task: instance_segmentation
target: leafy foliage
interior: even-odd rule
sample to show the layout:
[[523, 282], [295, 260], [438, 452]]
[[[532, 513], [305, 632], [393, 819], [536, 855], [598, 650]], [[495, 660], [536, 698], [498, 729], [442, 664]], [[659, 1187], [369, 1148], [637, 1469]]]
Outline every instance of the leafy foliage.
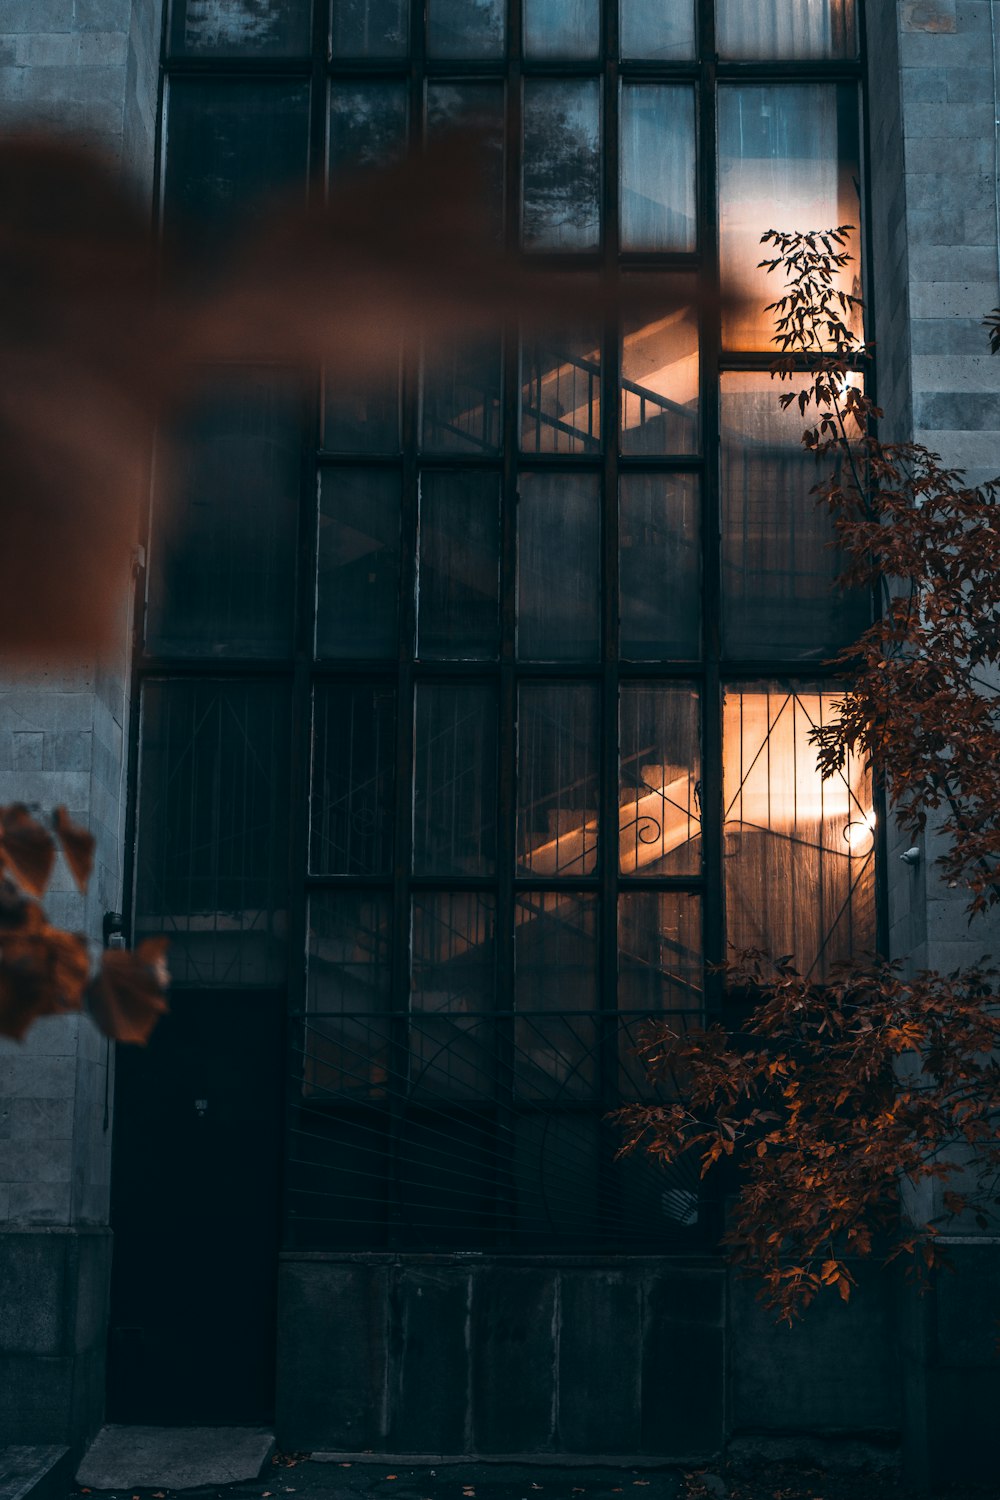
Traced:
[[37, 1018], [87, 1009], [105, 1035], [116, 1040], [145, 1044], [160, 1015], [167, 1010], [165, 994], [169, 978], [165, 961], [166, 939], [149, 939], [133, 951], [118, 950], [105, 953], [101, 967], [92, 975], [89, 949], [85, 935], [66, 932], [49, 923], [40, 903], [51, 878], [57, 855], [57, 841], [79, 890], [85, 891], [93, 865], [94, 841], [89, 833], [72, 822], [64, 808], [55, 809], [51, 831], [21, 803], [0, 807], [0, 1034], [21, 1041]]
[[685, 1097], [663, 1106], [629, 1106], [616, 1116], [625, 1132], [624, 1151], [645, 1148], [666, 1166], [693, 1152], [704, 1175], [727, 1160], [737, 1166], [739, 1182], [725, 1239], [734, 1260], [762, 1277], [765, 1300], [789, 1321], [825, 1286], [848, 1300], [854, 1280], [850, 1259], [880, 1252], [885, 1260], [918, 1253], [925, 1268], [938, 1262], [937, 1223], [916, 1228], [899, 1213], [901, 1188], [917, 1194], [927, 1183], [943, 1183], [948, 1212], [972, 1214], [982, 1228], [996, 1210], [1000, 1152], [995, 1123], [1000, 1107], [1000, 1009], [993, 1002], [997, 971], [983, 967], [948, 976], [926, 972], [906, 981], [895, 964], [842, 965], [832, 983], [820, 987], [802, 978], [787, 959], [774, 964], [752, 951], [728, 971], [730, 982], [759, 995], [742, 1032], [734, 1036], [717, 1024], [700, 1033], [679, 1034], [665, 1021], [651, 1026], [640, 1050], [653, 1079], [686, 1078]]
[[[729, 984], [757, 1000], [738, 1035], [718, 1026], [680, 1036], [666, 1021], [650, 1026], [641, 1051], [653, 1078], [685, 1077], [685, 1096], [663, 1107], [632, 1106], [616, 1116], [625, 1133], [623, 1152], [644, 1148], [667, 1165], [693, 1151], [704, 1174], [727, 1169], [735, 1188], [725, 1241], [734, 1260], [762, 1277], [764, 1300], [790, 1322], [823, 1287], [850, 1298], [854, 1257], [910, 1255], [924, 1271], [938, 1263], [940, 1220], [962, 1215], [984, 1228], [996, 1225], [1000, 1176], [1000, 1013], [995, 970], [986, 965], [905, 979], [899, 965], [871, 957], [838, 967], [833, 982], [819, 987], [800, 976], [790, 955], [773, 961], [753, 951], [727, 970]], [[881, 605], [875, 623], [837, 659], [847, 679], [837, 718], [811, 732], [824, 776], [841, 769], [849, 749], [871, 764], [903, 828], [918, 834], [933, 811], [944, 840], [938, 863], [948, 884], [965, 890], [970, 916], [1000, 901], [1000, 604], [995, 593], [1000, 481], [974, 486], [920, 444], [882, 444], [875, 432], [881, 413], [864, 391], [861, 377], [872, 351], [851, 329], [861, 303], [837, 287], [849, 225], [823, 232], [764, 234], [774, 255], [760, 264], [786, 275], [785, 293], [772, 306], [780, 355], [772, 372], [791, 387], [778, 398], [810, 422], [802, 443], [831, 464], [830, 476], [815, 489], [818, 503], [828, 506], [847, 562], [841, 583], [875, 589]], [[945, 1213], [932, 1221], [923, 1212], [928, 1189], [937, 1183]], [[906, 1189], [919, 1207], [906, 1215]]]

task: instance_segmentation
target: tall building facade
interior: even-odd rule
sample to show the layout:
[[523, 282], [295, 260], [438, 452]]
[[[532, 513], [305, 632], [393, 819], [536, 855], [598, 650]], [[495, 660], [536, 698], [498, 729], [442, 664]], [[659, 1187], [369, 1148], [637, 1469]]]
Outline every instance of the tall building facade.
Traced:
[[877, 945], [921, 968], [979, 956], [959, 908], [922, 863], [902, 866], [860, 765], [823, 784], [807, 739], [837, 696], [827, 659], [865, 625], [868, 602], [832, 590], [838, 560], [808, 492], [817, 475], [769, 378], [771, 283], [757, 265], [765, 229], [855, 225], [844, 290], [865, 293], [888, 427], [985, 476], [995, 434], [995, 379], [979, 320], [998, 301], [994, 41], [990, 3], [700, 0], [689, 5], [393, 0], [197, 0], [19, 4], [8, 3], [9, 117], [80, 128], [116, 154], [168, 238], [184, 224], [210, 251], [278, 190], [321, 194], [462, 124], [474, 126], [495, 237], [581, 290], [613, 279], [642, 311], [528, 328], [402, 347], [392, 376], [359, 389], [336, 370], [215, 369], [171, 439], [171, 516], [155, 461], [119, 661], [86, 674], [21, 677], [4, 691], [7, 798], [67, 805], [99, 833], [100, 874], [89, 912], [60, 892], [52, 915], [97, 933], [103, 912], [124, 909], [132, 936], [170, 935], [173, 1007], [147, 1052], [108, 1057], [86, 1021], [45, 1022], [0, 1061], [9, 1098], [9, 1231], [0, 1242], [16, 1287], [0, 1333], [9, 1373], [9, 1441], [84, 1440], [98, 1422], [270, 1421], [284, 1447], [351, 1451], [709, 1456], [728, 1442], [835, 1436], [907, 1445], [912, 1464], [937, 1471], [986, 1419], [998, 1382], [980, 1311], [996, 1248], [982, 1237], [955, 1247], [961, 1275], [922, 1303], [874, 1272], [848, 1309], [815, 1310], [793, 1334], [775, 1327], [717, 1255], [722, 1210], [690, 1175], [617, 1160], [609, 1110], [651, 1092], [632, 1050], [644, 1020], [725, 1015], [717, 964], [734, 945], [790, 952], [819, 979], [835, 960]]

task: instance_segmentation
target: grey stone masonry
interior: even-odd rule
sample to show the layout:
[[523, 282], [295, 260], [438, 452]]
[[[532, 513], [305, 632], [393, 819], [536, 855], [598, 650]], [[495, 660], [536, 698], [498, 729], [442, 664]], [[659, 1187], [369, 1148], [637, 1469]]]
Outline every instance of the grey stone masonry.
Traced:
[[[0, 1442], [67, 1443], [75, 1448], [96, 1430], [103, 1412], [107, 1277], [110, 1262], [109, 1203], [112, 1051], [88, 1019], [63, 1016], [39, 1021], [23, 1044], [0, 1042], [0, 1285], [19, 1288], [0, 1323]], [[121, 909], [129, 669], [131, 580], [121, 578], [120, 642], [102, 663], [10, 663], [0, 654], [0, 802], [23, 801], [47, 812], [61, 804], [97, 837], [96, 865], [86, 896], [77, 890], [61, 858], [44, 904], [52, 922], [85, 933], [96, 950], [100, 945], [103, 913]], [[102, 150], [140, 199], [151, 202], [162, 0], [0, 0], [0, 130], [40, 129], [70, 134]], [[34, 1274], [40, 1265], [52, 1271], [51, 1285]], [[46, 1323], [45, 1338], [30, 1332]]]
[[[868, 13], [872, 111], [873, 232], [880, 403], [887, 408], [886, 435], [919, 441], [977, 482], [1000, 473], [1000, 358], [991, 357], [983, 317], [999, 303], [996, 64], [1000, 21], [989, 0], [903, 0], [900, 4], [870, 3]], [[893, 840], [889, 861], [891, 949], [917, 969], [925, 966], [947, 970], [997, 951], [998, 924], [966, 921], [964, 893], [947, 889], [933, 872], [940, 841], [932, 826], [921, 841], [921, 866], [908, 868], [897, 859], [907, 841]], [[898, 104], [883, 83], [898, 57]], [[902, 150], [902, 169], [892, 160]]]

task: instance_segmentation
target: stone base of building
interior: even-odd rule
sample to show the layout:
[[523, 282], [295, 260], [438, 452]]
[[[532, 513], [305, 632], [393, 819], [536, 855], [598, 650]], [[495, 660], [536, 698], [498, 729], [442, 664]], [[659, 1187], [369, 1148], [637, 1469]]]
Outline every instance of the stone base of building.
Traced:
[[104, 1415], [105, 1361], [112, 1235], [107, 1228], [11, 1228], [0, 1231], [0, 1445], [67, 1445], [78, 1454], [99, 1428]]
[[900, 1330], [907, 1477], [915, 1484], [933, 1488], [946, 1485], [995, 1483], [997, 1478], [996, 1425], [1000, 1404], [1000, 1241], [973, 1239], [946, 1246], [954, 1271], [937, 1273], [929, 1291], [921, 1297], [911, 1286], [902, 1288]]

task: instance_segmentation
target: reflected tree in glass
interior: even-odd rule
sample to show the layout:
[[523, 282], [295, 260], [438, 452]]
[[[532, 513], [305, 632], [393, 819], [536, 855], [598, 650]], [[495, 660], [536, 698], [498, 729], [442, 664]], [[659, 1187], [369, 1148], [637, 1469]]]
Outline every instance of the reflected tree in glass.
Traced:
[[596, 250], [600, 241], [600, 86], [597, 80], [563, 80], [529, 79], [524, 82], [523, 125], [522, 240], [527, 249]]
[[504, 49], [505, 7], [502, 0], [427, 0], [427, 54], [432, 58], [488, 59], [501, 57]]
[[333, 58], [392, 58], [404, 56], [407, 51], [409, 7], [405, 0], [335, 0], [331, 12], [330, 53]]
[[311, 43], [311, 0], [174, 0], [171, 10], [170, 44], [173, 54], [204, 56], [261, 57], [303, 56], [309, 52]]

